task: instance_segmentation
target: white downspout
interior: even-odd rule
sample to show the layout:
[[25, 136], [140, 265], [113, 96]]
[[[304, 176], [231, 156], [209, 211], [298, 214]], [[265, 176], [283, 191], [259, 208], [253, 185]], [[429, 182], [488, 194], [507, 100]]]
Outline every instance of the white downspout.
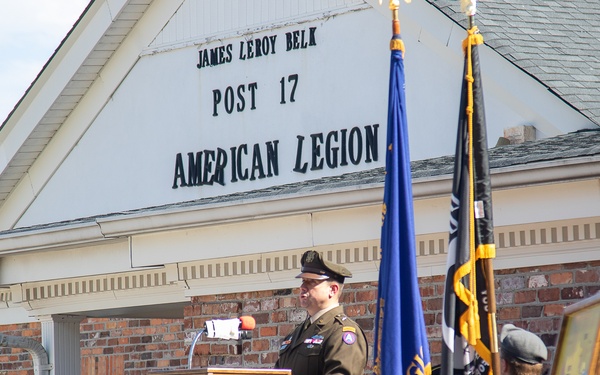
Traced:
[[47, 375], [52, 368], [49, 362], [47, 353], [43, 346], [38, 342], [30, 338], [26, 338], [17, 336], [11, 336], [0, 334], [0, 347], [15, 348], [25, 349], [30, 353], [33, 359], [34, 370], [34, 374], [39, 375]]

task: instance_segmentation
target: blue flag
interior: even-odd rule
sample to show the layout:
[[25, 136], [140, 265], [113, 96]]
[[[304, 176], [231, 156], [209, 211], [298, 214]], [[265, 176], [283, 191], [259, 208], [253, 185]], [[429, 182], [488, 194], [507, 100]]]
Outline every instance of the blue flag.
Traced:
[[[403, 50], [398, 24], [394, 29], [394, 34], [391, 44], [391, 58], [388, 117], [385, 186], [382, 212], [381, 253], [375, 333], [374, 353], [375, 359], [374, 372], [379, 375], [431, 374], [430, 356], [418, 283], [416, 264], [416, 242], [414, 229], [413, 206], [408, 135], [405, 100]], [[399, 22], [394, 16], [394, 23]]]

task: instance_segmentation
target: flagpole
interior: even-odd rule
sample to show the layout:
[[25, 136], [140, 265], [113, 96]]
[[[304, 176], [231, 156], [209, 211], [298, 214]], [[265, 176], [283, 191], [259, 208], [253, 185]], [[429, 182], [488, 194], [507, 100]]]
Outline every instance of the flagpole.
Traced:
[[399, 0], [391, 0], [390, 7], [393, 17], [392, 29], [393, 33], [390, 43], [390, 74], [389, 78], [385, 180], [382, 211], [381, 233], [377, 307], [375, 320], [373, 352], [373, 372], [378, 375], [411, 374], [431, 375], [431, 360], [418, 281], [414, 224], [414, 215], [408, 134], [404, 69], [404, 45], [400, 36]]
[[[496, 316], [497, 312], [494, 275], [492, 258], [484, 258], [482, 264], [485, 274], [486, 285], [488, 296], [488, 319], [490, 338], [490, 352], [492, 361], [491, 368], [494, 375], [501, 375], [500, 360], [500, 355], [498, 347], [498, 334]], [[476, 0], [462, 0], [461, 3], [462, 10], [466, 13], [468, 20], [468, 28], [471, 33], [475, 27], [474, 20], [476, 12]]]
[[[389, 4], [389, 8], [392, 12], [392, 36], [396, 36], [400, 35], [400, 25], [398, 12], [399, 6], [399, 1], [395, 0], [390, 0]], [[393, 45], [389, 46], [392, 50], [395, 49]]]
[[476, 0], [461, 0], [461, 11], [463, 11], [466, 15], [468, 19], [468, 29], [471, 29], [474, 25], [474, 16], [476, 12]]
[[[495, 283], [492, 258], [485, 258], [483, 261], [483, 266], [485, 273], [486, 287], [488, 295], [488, 320], [490, 336], [490, 351], [492, 359], [491, 367], [494, 375], [501, 375], [500, 356], [498, 344], [498, 335], [496, 315], [497, 311], [495, 291]], [[475, 27], [474, 18], [476, 11], [474, 0], [468, 16], [469, 31]]]
[[486, 275], [488, 298], [489, 296], [488, 312], [490, 327], [490, 347], [492, 358], [492, 370], [494, 375], [501, 375], [500, 362], [500, 355], [498, 345], [498, 337], [496, 317], [497, 309], [496, 303], [494, 275], [492, 259], [488, 258], [484, 260], [484, 266]]

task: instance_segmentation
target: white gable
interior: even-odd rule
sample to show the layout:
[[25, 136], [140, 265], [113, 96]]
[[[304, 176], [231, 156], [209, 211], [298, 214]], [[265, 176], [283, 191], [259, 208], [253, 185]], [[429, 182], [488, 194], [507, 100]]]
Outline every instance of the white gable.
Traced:
[[[96, 85], [106, 79], [113, 83], [113, 90], [91, 89], [67, 122], [74, 122], [57, 133], [54, 142], [70, 150], [32, 199], [16, 226], [25, 226], [124, 211], [265, 188], [383, 166], [386, 130], [390, 27], [388, 10], [374, 2], [346, 1], [328, 2], [314, 1], [254, 2], [186, 0], [162, 27], [157, 27], [159, 18], [140, 21], [104, 68]], [[453, 153], [463, 59], [459, 45], [466, 33], [423, 1], [401, 7], [403, 36], [406, 46], [406, 75], [411, 154], [414, 161]], [[482, 47], [482, 60], [489, 138], [492, 145], [506, 127], [526, 124], [536, 126], [542, 138], [587, 126], [585, 119], [492, 51]], [[120, 61], [134, 61], [126, 71]], [[42, 155], [56, 153], [56, 147], [46, 149]], [[149, 30], [161, 30], [150, 36]]]
[[220, 40], [225, 38], [283, 26], [322, 18], [326, 18], [367, 6], [363, 0], [337, 0], [333, 1], [311, 0], [278, 1], [262, 0], [224, 0], [220, 1], [186, 0], [168, 23], [151, 44], [150, 49], [171, 48], [175, 46], [196, 45], [211, 40]]

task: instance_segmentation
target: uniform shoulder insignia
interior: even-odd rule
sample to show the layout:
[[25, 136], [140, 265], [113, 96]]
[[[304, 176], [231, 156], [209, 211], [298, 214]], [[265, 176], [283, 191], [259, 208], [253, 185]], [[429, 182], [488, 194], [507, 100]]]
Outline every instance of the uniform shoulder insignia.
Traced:
[[342, 323], [348, 319], [348, 317], [344, 314], [339, 314], [335, 316], [335, 318], [338, 322]]
[[346, 330], [346, 328], [353, 328], [351, 327], [344, 327], [342, 331], [342, 340], [345, 344], [349, 345], [353, 345], [357, 340], [357, 337], [354, 331]]

